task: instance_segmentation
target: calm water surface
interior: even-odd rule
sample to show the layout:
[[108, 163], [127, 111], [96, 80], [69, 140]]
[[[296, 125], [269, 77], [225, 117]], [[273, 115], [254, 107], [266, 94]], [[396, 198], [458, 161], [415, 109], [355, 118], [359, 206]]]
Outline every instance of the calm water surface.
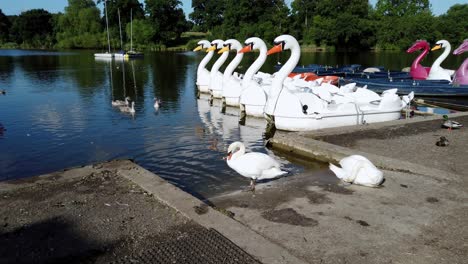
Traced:
[[[291, 174], [320, 171], [324, 169], [323, 165], [302, 162], [265, 148], [262, 136], [265, 131], [266, 123], [263, 119], [247, 118], [245, 126], [238, 125], [238, 109], [228, 108], [227, 114], [221, 114], [218, 101], [212, 107], [205, 98], [197, 99], [195, 83], [197, 66], [204, 54], [189, 52], [163, 52], [146, 54], [143, 60], [121, 61], [95, 60], [91, 51], [52, 52], [33, 51], [0, 50], [0, 89], [5, 89], [8, 93], [0, 98], [0, 180], [20, 178], [46, 173], [65, 168], [118, 158], [131, 158], [147, 169], [156, 173], [182, 188], [207, 197], [227, 190], [234, 190], [248, 185], [248, 181], [231, 170], [222, 159], [229, 144], [238, 139], [246, 144], [248, 150], [264, 152], [278, 159]], [[390, 69], [400, 69], [410, 64], [415, 56], [402, 53], [361, 53], [351, 54], [329, 53], [309, 53], [303, 55], [300, 64], [316, 63], [329, 65], [358, 63], [368, 66], [382, 65]], [[117, 108], [111, 106], [111, 100], [123, 98], [129, 96], [136, 101], [136, 112], [134, 116], [120, 112]], [[269, 58], [262, 71], [273, 72], [273, 65], [278, 61], [286, 61], [288, 53]], [[244, 72], [257, 55], [248, 53], [238, 72]], [[451, 58], [443, 66], [453, 69], [461, 63], [461, 58]], [[153, 106], [153, 97], [161, 98], [162, 104], [157, 112]], [[426, 60], [432, 62], [432, 57]]]

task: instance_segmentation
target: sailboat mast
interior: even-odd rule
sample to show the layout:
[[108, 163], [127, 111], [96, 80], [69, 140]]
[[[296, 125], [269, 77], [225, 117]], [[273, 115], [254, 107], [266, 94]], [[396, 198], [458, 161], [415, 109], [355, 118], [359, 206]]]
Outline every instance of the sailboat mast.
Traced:
[[121, 22], [120, 17], [120, 11], [118, 8], [118, 16], [119, 24], [120, 38], [121, 50], [123, 50], [122, 34]]
[[131, 46], [130, 50], [133, 51], [133, 44], [132, 46], [133, 42], [133, 32], [132, 25], [133, 24], [132, 20], [133, 22], [132, 17], [132, 7], [131, 9]]
[[108, 50], [109, 54], [111, 52], [110, 47], [110, 38], [108, 26], [108, 19], [107, 12], [107, 8], [106, 4], [107, 0], [105, 1], [104, 2], [104, 7], [105, 11], [106, 23], [107, 34], [108, 42]]

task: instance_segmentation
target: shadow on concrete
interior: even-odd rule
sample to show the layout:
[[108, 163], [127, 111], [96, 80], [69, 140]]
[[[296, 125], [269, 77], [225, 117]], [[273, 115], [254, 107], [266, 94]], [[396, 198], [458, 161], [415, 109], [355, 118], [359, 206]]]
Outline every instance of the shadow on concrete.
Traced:
[[31, 225], [25, 225], [9, 232], [0, 232], [0, 263], [93, 263], [97, 257], [113, 249], [117, 243], [106, 245], [85, 237], [82, 232], [78, 232], [67, 220], [59, 217], [55, 217], [44, 221], [34, 223]]

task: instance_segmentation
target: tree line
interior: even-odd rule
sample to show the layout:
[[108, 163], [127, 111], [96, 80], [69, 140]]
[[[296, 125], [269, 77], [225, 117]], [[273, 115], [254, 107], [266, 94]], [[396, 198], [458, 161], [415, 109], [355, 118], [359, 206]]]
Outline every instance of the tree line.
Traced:
[[[432, 12], [429, 0], [378, 0], [374, 8], [367, 0], [293, 0], [289, 6], [282, 0], [192, 0], [192, 11], [187, 20], [179, 0], [144, 0], [144, 5], [137, 0], [106, 0], [111, 46], [120, 48], [119, 17], [123, 30], [123, 38], [128, 46], [130, 34], [130, 20], [132, 16], [133, 42], [139, 49], [155, 49], [186, 44], [187, 48], [192, 48], [198, 39], [187, 40], [182, 33], [189, 31], [204, 32], [207, 39], [221, 38], [222, 39], [235, 38], [242, 41], [251, 36], [263, 38], [270, 45], [274, 38], [281, 34], [290, 34], [296, 37], [303, 46], [333, 48], [337, 50], [378, 49], [406, 49], [417, 39], [425, 39], [432, 43], [440, 39], [445, 39], [456, 45], [468, 37], [468, 4], [453, 5], [446, 13], [436, 17]], [[0, 43], [4, 46], [27, 48], [106, 48], [107, 44], [106, 21], [96, 4], [102, 4], [105, 0], [69, 0], [64, 13], [52, 14], [42, 9], [32, 9], [15, 16], [5, 16], [0, 9]]]

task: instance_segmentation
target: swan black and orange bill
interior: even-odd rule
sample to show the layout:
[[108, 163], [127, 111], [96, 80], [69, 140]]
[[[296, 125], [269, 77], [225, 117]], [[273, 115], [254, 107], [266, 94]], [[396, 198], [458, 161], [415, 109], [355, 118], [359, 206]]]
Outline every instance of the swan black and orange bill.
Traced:
[[442, 45], [440, 44], [438, 44], [432, 48], [431, 51], [437, 50], [442, 48]]
[[232, 154], [234, 153], [230, 152], [229, 151], [228, 156], [224, 157], [228, 160], [230, 160], [232, 156]]
[[198, 51], [203, 49], [203, 46], [201, 45], [197, 46], [193, 51]]
[[267, 55], [273, 54], [275, 53], [282, 52], [282, 45], [281, 43], [277, 45], [276, 45], [272, 48], [269, 50], [268, 49]]
[[218, 51], [218, 54], [221, 54], [227, 51], [229, 51], [229, 46], [226, 46], [224, 47]]
[[252, 50], [252, 45], [248, 44], [247, 45], [242, 48], [242, 49], [237, 52], [239, 53], [244, 53], [251, 52]]
[[212, 46], [205, 51], [208, 52], [216, 50], [216, 45], [214, 45]]

